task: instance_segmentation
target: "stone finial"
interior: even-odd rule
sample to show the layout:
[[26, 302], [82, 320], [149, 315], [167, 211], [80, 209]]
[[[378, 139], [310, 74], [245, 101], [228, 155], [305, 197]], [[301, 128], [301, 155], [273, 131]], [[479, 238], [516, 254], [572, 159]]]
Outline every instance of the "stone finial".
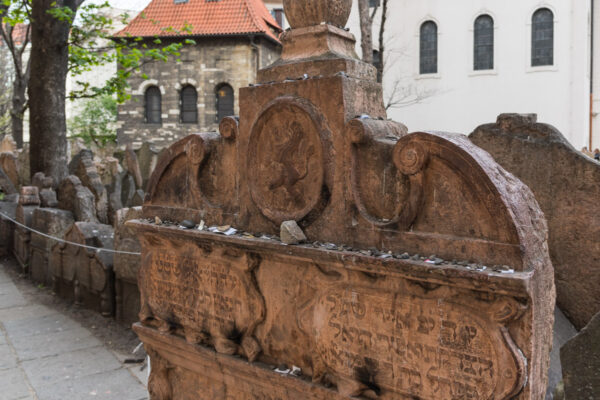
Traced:
[[283, 0], [286, 17], [290, 25], [293, 29], [319, 25], [323, 23], [343, 28], [346, 24], [350, 15], [352, 4], [352, 0]]

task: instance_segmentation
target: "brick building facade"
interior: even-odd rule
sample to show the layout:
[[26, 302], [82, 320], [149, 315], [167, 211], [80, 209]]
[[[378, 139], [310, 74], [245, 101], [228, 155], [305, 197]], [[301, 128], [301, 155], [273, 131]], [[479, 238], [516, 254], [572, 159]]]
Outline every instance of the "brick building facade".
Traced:
[[254, 82], [258, 70], [274, 62], [280, 55], [280, 44], [278, 40], [281, 29], [261, 0], [223, 0], [207, 2], [203, 0], [190, 0], [184, 4], [170, 0], [155, 0], [118, 35], [144, 37], [150, 47], [156, 37], [161, 37], [163, 47], [169, 40], [181, 41], [183, 37], [172, 38], [172, 33], [163, 27], [180, 27], [187, 24], [192, 27], [187, 37], [194, 39], [197, 44], [184, 46], [178, 61], [172, 60], [166, 63], [157, 61], [145, 64], [140, 72], [130, 78], [131, 99], [119, 107], [118, 124], [118, 141], [120, 145], [132, 143], [136, 147], [147, 141], [161, 148], [189, 134], [217, 130], [221, 117], [238, 113], [238, 90]]

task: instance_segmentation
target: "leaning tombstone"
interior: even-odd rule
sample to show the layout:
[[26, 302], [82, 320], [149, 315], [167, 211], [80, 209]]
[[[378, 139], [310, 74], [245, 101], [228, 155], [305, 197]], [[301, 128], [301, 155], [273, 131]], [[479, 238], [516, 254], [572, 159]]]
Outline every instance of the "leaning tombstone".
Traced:
[[61, 297], [74, 300], [76, 304], [80, 304], [105, 316], [114, 316], [114, 286], [113, 253], [99, 249], [113, 250], [114, 232], [111, 226], [97, 223], [77, 222], [69, 228], [64, 236], [66, 242], [56, 246], [52, 249], [53, 265], [53, 290]]
[[6, 134], [0, 142], [0, 153], [7, 152], [16, 152], [17, 150], [17, 145], [14, 139], [11, 134]]
[[600, 214], [595, 206], [600, 196], [600, 164], [585, 156], [570, 145], [563, 135], [551, 125], [538, 123], [536, 114], [504, 114], [499, 116], [496, 123], [478, 127], [470, 136], [472, 142], [489, 152], [499, 164], [515, 175], [531, 188], [548, 220], [550, 256], [554, 267], [557, 292], [557, 304], [578, 329], [583, 328], [600, 309], [600, 247], [597, 242], [600, 232]]
[[116, 320], [130, 327], [134, 322], [138, 321], [138, 316], [140, 309], [140, 297], [137, 280], [141, 256], [132, 253], [140, 253], [140, 244], [135, 231], [131, 226], [126, 225], [127, 221], [141, 218], [142, 212], [141, 206], [134, 208], [117, 210], [115, 221], [115, 235], [114, 246], [116, 251], [124, 252], [115, 254], [114, 259], [114, 263], [116, 298]]
[[[553, 273], [546, 242], [546, 223], [531, 191], [464, 136], [436, 133], [407, 133], [402, 125], [387, 120], [375, 68], [356, 58], [354, 36], [342, 29], [350, 14], [351, 1], [285, 1], [292, 30], [284, 33], [282, 59], [258, 73], [260, 84], [240, 90], [240, 116], [223, 119], [219, 134], [192, 135], [174, 144], [161, 158], [149, 182], [142, 219], [127, 223], [139, 230], [142, 253], [139, 285], [141, 296], [140, 324], [134, 325], [151, 358], [149, 389], [152, 399], [348, 399], [352, 398], [413, 399], [543, 399], [546, 389], [554, 304]], [[302, 245], [286, 245], [275, 238], [285, 221], [295, 221], [308, 240]]]
[[63, 180], [58, 187], [57, 193], [58, 201], [58, 208], [73, 212], [74, 215], [77, 221], [95, 223], [99, 222], [98, 221], [95, 202], [95, 197], [91, 191], [83, 185], [81, 181], [77, 176], [71, 175], [64, 179]]
[[16, 216], [15, 220], [23, 226], [16, 226], [14, 234], [14, 246], [13, 253], [17, 261], [21, 268], [23, 273], [27, 273], [29, 268], [30, 252], [31, 229], [33, 224], [33, 217], [34, 211], [40, 206], [39, 192], [38, 188], [34, 186], [23, 186], [19, 198], [19, 203], [16, 210]]
[[83, 186], [87, 187], [94, 195], [95, 199], [95, 206], [99, 222], [106, 224], [108, 221], [108, 194], [106, 189], [103, 184], [95, 164], [93, 153], [89, 150], [83, 150], [73, 158], [69, 165], [69, 173], [78, 177], [80, 180]]
[[4, 171], [0, 165], [0, 192], [4, 196], [13, 194], [17, 193], [16, 187], [15, 186], [8, 176]]
[[6, 153], [0, 153], [0, 167], [15, 187], [20, 187], [19, 170], [19, 164], [17, 158], [14, 153], [4, 152]]
[[37, 233], [40, 232], [54, 238], [62, 238], [67, 230], [75, 222], [73, 214], [69, 211], [51, 208], [39, 208], [34, 210], [32, 226], [36, 232], [31, 233], [30, 248], [30, 267], [29, 271], [31, 279], [37, 283], [48, 285], [52, 283], [50, 266], [51, 250], [56, 241], [47, 237]]

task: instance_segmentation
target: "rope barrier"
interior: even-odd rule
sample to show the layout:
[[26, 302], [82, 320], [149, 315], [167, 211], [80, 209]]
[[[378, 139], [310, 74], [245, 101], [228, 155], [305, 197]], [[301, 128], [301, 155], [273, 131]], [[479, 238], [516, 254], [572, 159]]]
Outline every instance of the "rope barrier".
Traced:
[[101, 252], [103, 251], [108, 253], [130, 255], [141, 256], [141, 253], [122, 251], [109, 249], [99, 248], [78, 243], [72, 242], [59, 238], [54, 237], [44, 233], [31, 228], [15, 220], [4, 213], [0, 212], [0, 217], [4, 218], [21, 227], [31, 232], [60, 243], [63, 243], [91, 250], [95, 250], [97, 252]]

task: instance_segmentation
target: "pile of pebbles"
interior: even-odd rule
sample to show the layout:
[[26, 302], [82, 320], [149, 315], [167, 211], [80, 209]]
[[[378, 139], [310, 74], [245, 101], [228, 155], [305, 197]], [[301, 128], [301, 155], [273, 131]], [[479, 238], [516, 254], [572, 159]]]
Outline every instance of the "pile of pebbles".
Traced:
[[[507, 265], [495, 265], [490, 267], [482, 264], [469, 262], [470, 261], [445, 260], [435, 255], [425, 256], [418, 254], [413, 254], [388, 251], [384, 251], [375, 248], [363, 249], [359, 249], [346, 245], [340, 245], [332, 243], [323, 243], [315, 240], [315, 242], [298, 244], [298, 246], [315, 248], [327, 250], [353, 253], [364, 256], [380, 258], [385, 260], [390, 259], [409, 260], [439, 266], [451, 266], [479, 272], [493, 272], [505, 274], [511, 274], [515, 272], [514, 268]], [[221, 226], [207, 226], [202, 220], [200, 224], [195, 224], [193, 221], [185, 220], [181, 222], [163, 221], [159, 218], [155, 216], [155, 220], [147, 219], [146, 222], [160, 225], [171, 226], [176, 226], [181, 229], [192, 230], [191, 229], [229, 236], [233, 236], [251, 239], [258, 239], [278, 242], [283, 244], [279, 236], [261, 233], [256, 234], [239, 230], [229, 225]]]

